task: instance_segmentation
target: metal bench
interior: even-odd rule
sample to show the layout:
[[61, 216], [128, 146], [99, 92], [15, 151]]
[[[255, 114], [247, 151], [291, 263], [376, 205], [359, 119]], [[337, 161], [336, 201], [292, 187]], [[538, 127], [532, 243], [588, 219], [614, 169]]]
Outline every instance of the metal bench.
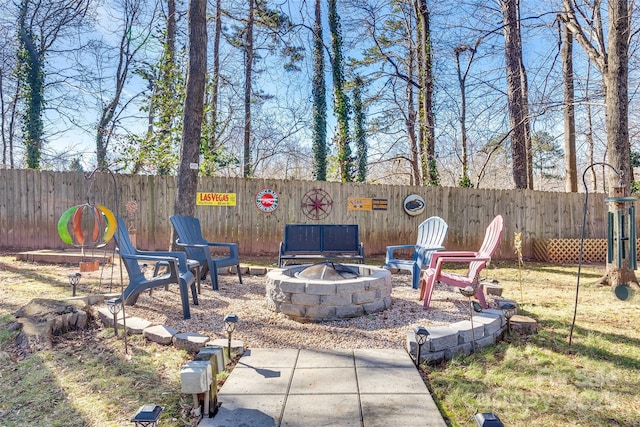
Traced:
[[365, 259], [363, 243], [359, 241], [358, 224], [285, 224], [284, 238], [279, 247], [278, 267], [283, 267], [285, 262], [295, 260], [315, 260], [319, 261], [328, 260], [348, 260], [363, 263]]

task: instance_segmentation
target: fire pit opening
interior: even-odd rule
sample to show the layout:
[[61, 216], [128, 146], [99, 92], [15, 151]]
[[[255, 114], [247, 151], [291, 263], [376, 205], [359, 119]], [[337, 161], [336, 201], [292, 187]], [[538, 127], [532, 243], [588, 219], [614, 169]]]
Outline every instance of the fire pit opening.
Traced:
[[383, 268], [365, 265], [325, 262], [316, 264], [294, 265], [279, 269], [275, 269], [267, 273], [266, 300], [267, 306], [274, 311], [282, 313], [293, 319], [300, 321], [318, 321], [346, 319], [376, 313], [390, 307], [392, 286], [390, 272]]
[[355, 267], [333, 262], [327, 262], [323, 263], [319, 263], [311, 265], [296, 273], [295, 272], [295, 277], [306, 279], [333, 280], [353, 279], [354, 278], [360, 277], [360, 273]]

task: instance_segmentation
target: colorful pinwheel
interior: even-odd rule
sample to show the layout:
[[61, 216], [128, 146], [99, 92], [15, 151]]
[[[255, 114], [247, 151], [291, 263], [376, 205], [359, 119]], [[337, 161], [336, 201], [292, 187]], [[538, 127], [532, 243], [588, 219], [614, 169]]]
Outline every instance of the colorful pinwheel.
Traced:
[[57, 224], [58, 234], [63, 242], [78, 247], [95, 247], [102, 246], [108, 242], [112, 238], [116, 231], [117, 223], [115, 216], [110, 210], [103, 206], [86, 203], [85, 204], [73, 206], [65, 211], [61, 216]]

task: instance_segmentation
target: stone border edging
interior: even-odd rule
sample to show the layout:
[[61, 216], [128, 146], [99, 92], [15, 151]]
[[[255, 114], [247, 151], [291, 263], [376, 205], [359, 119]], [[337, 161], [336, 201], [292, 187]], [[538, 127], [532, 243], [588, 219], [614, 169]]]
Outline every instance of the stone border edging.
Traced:
[[[421, 347], [419, 363], [425, 362], [429, 364], [435, 364], [444, 360], [450, 360], [458, 354], [470, 355], [475, 349], [485, 347], [495, 344], [503, 334], [507, 327], [507, 321], [503, 310], [499, 309], [486, 309], [473, 316], [473, 330], [471, 320], [458, 321], [447, 326], [438, 326], [428, 329], [429, 335], [427, 342]], [[415, 332], [409, 331], [406, 338], [407, 345], [406, 349], [412, 358], [416, 361], [418, 345], [416, 341]], [[498, 303], [500, 308], [503, 304], [510, 303], [517, 305], [514, 301], [506, 300], [500, 300]]]

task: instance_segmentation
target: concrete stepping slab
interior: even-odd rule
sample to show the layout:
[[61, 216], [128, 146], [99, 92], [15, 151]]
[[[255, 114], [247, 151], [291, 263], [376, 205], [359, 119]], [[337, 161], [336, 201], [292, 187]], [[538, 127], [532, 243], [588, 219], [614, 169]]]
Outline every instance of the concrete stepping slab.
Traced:
[[296, 361], [298, 357], [299, 349], [260, 349], [254, 352], [252, 349], [248, 349], [243, 355], [236, 367], [237, 368], [249, 367], [272, 368], [292, 368], [296, 365]]
[[396, 394], [419, 393], [428, 393], [428, 389], [414, 366], [410, 368], [391, 368], [369, 367], [357, 367], [357, 373], [359, 388], [361, 394]]
[[421, 427], [447, 427], [430, 394], [427, 392], [418, 394], [399, 394], [395, 395], [379, 394], [361, 394], [360, 398], [362, 407], [363, 419], [363, 426], [368, 427], [409, 426], [419, 425]]
[[280, 425], [280, 421], [285, 400], [285, 395], [254, 395], [250, 394], [242, 395], [237, 395], [231, 394], [218, 397], [220, 406], [216, 415], [212, 418], [203, 418], [199, 425], [201, 427], [234, 427], [239, 425], [241, 419], [242, 426], [251, 427], [274, 427]]
[[406, 352], [400, 352], [396, 349], [354, 349], [355, 365], [358, 367], [379, 367], [383, 368], [398, 367], [410, 367], [415, 368], [414, 362]]
[[358, 388], [356, 378], [356, 373], [353, 367], [347, 368], [296, 368], [292, 379], [289, 394], [339, 394], [358, 393]]
[[126, 317], [126, 323], [124, 319], [118, 319], [118, 328], [124, 328], [125, 324], [129, 334], [139, 335], [142, 334], [144, 329], [152, 325], [152, 323], [144, 319], [137, 317]]
[[195, 333], [187, 332], [185, 333], [179, 333], [175, 335], [172, 340], [174, 346], [179, 349], [182, 349], [190, 353], [198, 353], [202, 347], [203, 347], [210, 341], [209, 337], [201, 334]]
[[255, 367], [257, 368], [234, 369], [225, 382], [219, 392], [219, 396], [238, 394], [287, 394], [293, 372], [293, 368], [271, 368]]
[[143, 330], [143, 336], [148, 340], [160, 344], [164, 345], [168, 345], [172, 344], [172, 340], [175, 335], [180, 332], [178, 330], [164, 325], [156, 325], [148, 327]]
[[[104, 326], [109, 327], [113, 327], [114, 322], [114, 318], [113, 314], [111, 314], [106, 306], [104, 306], [97, 309], [98, 315], [98, 317]], [[118, 320], [123, 318], [123, 316], [122, 311], [120, 311], [117, 315]]]
[[354, 356], [352, 350], [321, 350], [301, 349], [298, 358], [296, 365], [296, 369], [303, 368], [337, 368], [354, 367]]
[[281, 424], [282, 427], [336, 426], [346, 427], [353, 426], [361, 426], [361, 418], [358, 394], [314, 394], [312, 395], [289, 395], [286, 402]]

